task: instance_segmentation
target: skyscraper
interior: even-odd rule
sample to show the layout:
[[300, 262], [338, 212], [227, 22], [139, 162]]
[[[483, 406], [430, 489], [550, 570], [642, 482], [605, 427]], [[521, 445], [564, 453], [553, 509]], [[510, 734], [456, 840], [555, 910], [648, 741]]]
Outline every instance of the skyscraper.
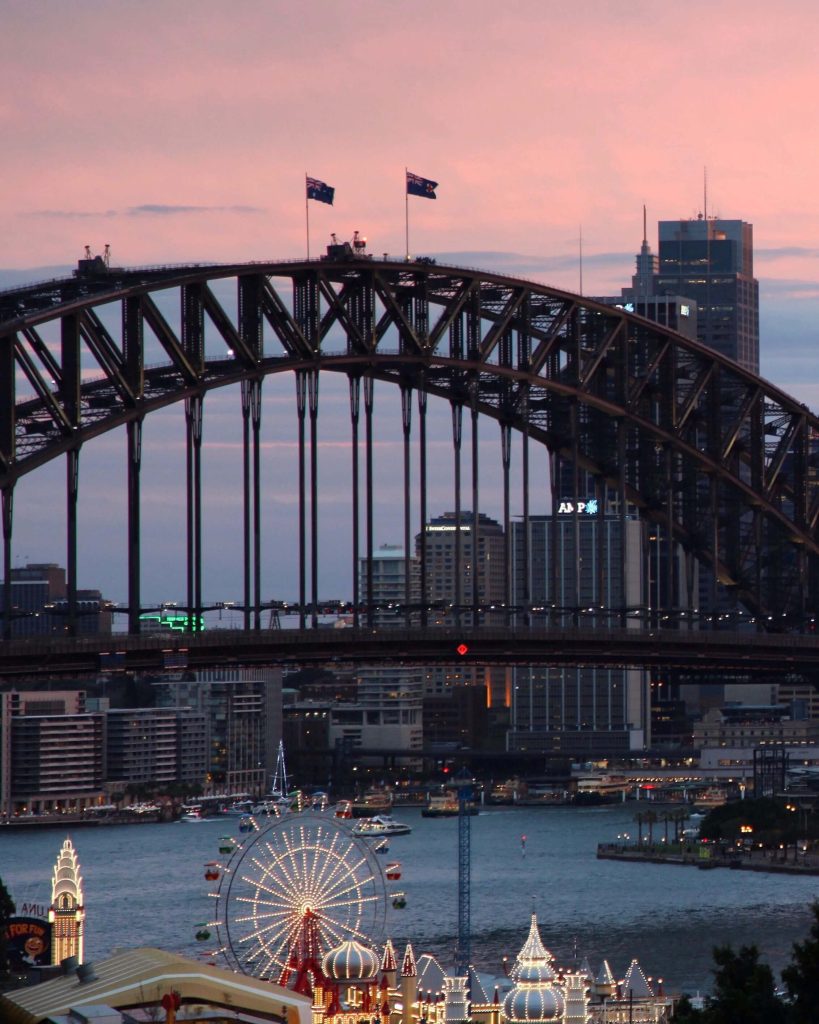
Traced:
[[753, 277], [753, 226], [741, 220], [725, 220], [700, 216], [695, 220], [659, 221], [659, 266], [654, 279], [655, 294], [674, 294], [689, 297], [697, 302], [697, 339], [703, 344], [726, 356], [752, 372], [759, 373], [758, 281]]
[[[534, 624], [603, 629], [625, 620], [629, 628], [644, 628], [648, 599], [643, 562], [642, 525], [636, 518], [594, 514], [578, 517], [573, 508], [547, 516], [530, 516], [528, 544], [524, 540], [525, 523], [513, 522], [513, 582], [516, 601], [521, 602], [526, 574], [532, 595]], [[539, 750], [579, 757], [641, 749], [650, 742], [647, 672], [636, 669], [579, 667], [562, 669], [536, 666], [515, 669], [511, 727], [508, 738], [509, 750]]]
[[[416, 553], [420, 560], [422, 539], [425, 544], [427, 565], [426, 582], [426, 600], [431, 609], [429, 615], [430, 624], [452, 626], [492, 625], [503, 625], [507, 621], [504, 606], [506, 591], [506, 543], [503, 525], [481, 512], [476, 521], [472, 511], [462, 511], [459, 520], [454, 512], [446, 512], [430, 520], [425, 526], [424, 535], [416, 536]], [[424, 687], [426, 696], [441, 696], [456, 687], [476, 685], [485, 687], [489, 707], [509, 707], [510, 673], [499, 667], [479, 669], [471, 665], [454, 664], [427, 668]]]
[[[345, 710], [337, 709], [333, 720], [340, 728], [341, 736], [335, 737], [331, 726], [331, 738], [341, 738], [356, 746], [390, 748], [397, 750], [420, 749], [423, 739], [423, 716], [422, 712], [423, 674], [419, 666], [381, 666], [364, 664], [358, 667], [358, 706]], [[385, 544], [373, 553], [372, 566], [366, 557], [359, 560], [359, 576], [362, 599], [376, 605], [374, 625], [386, 627], [401, 627], [404, 623], [404, 604], [408, 590], [411, 602], [418, 600], [418, 564], [416, 558], [405, 559], [404, 548]], [[368, 582], [372, 579], [372, 595]], [[407, 568], [410, 579], [407, 587]]]

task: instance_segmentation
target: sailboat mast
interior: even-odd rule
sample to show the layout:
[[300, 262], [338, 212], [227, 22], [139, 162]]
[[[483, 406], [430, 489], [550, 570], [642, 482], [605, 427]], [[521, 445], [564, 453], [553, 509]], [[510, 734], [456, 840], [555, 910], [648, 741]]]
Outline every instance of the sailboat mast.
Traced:
[[285, 797], [289, 791], [289, 787], [286, 770], [283, 740], [280, 740], [278, 747], [276, 766], [272, 783], [272, 794], [279, 797]]

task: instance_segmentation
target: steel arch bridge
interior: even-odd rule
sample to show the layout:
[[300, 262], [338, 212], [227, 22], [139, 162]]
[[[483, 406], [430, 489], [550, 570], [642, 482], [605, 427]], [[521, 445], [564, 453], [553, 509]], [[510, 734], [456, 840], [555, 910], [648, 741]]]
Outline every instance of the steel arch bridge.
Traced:
[[[372, 551], [372, 479], [373, 383], [390, 381], [400, 388], [405, 449], [404, 526], [406, 552], [410, 541], [407, 457], [413, 397], [417, 397], [421, 523], [426, 522], [426, 396], [437, 396], [451, 403], [456, 515], [461, 516], [460, 476], [463, 414], [471, 419], [472, 513], [478, 531], [477, 419], [488, 416], [500, 422], [507, 555], [510, 551], [510, 470], [512, 434], [521, 435], [524, 524], [529, 518], [529, 440], [548, 449], [552, 488], [565, 463], [592, 476], [601, 516], [607, 504], [625, 518], [632, 508], [658, 528], [674, 570], [666, 573], [663, 604], [671, 610], [686, 587], [691, 608], [693, 577], [679, 566], [698, 561], [750, 611], [792, 629], [817, 607], [819, 551], [818, 418], [782, 391], [701, 345], [622, 309], [520, 279], [423, 261], [362, 258], [119, 269], [97, 259], [82, 261], [74, 276], [0, 294], [0, 491], [2, 495], [4, 607], [11, 608], [10, 578], [14, 488], [19, 479], [61, 455], [66, 457], [68, 633], [76, 627], [78, 465], [81, 446], [100, 434], [125, 425], [128, 448], [128, 630], [138, 633], [140, 605], [140, 479], [142, 420], [156, 409], [184, 400], [187, 426], [187, 606], [193, 613], [202, 608], [201, 467], [203, 397], [213, 388], [240, 384], [244, 435], [244, 625], [260, 619], [259, 436], [264, 378], [290, 372], [295, 377], [299, 439], [300, 619], [319, 607], [316, 490], [316, 432], [319, 374], [329, 370], [349, 378], [353, 463], [353, 564]], [[365, 434], [364, 509], [359, 498], [359, 426], [363, 417]], [[507, 606], [530, 604], [529, 582], [515, 595], [507, 570]], [[473, 591], [456, 604], [478, 613], [477, 572]], [[353, 570], [355, 615], [374, 612], [360, 603], [358, 577]], [[420, 557], [421, 593], [425, 593], [426, 558], [423, 542]], [[162, 364], [149, 366], [147, 352], [162, 352]], [[678, 544], [688, 555], [682, 563], [672, 556]], [[219, 298], [228, 286], [236, 298]]]

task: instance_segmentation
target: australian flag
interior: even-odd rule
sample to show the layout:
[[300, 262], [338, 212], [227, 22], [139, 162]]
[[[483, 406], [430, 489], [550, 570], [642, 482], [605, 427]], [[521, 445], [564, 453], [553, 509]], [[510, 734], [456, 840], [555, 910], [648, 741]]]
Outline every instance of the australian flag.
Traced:
[[406, 190], [408, 195], [412, 195], [430, 199], [436, 199], [435, 189], [437, 188], [438, 182], [425, 178], [408, 171], [406, 173]]
[[335, 189], [322, 181], [308, 176], [306, 179], [306, 191], [307, 199], [311, 199], [331, 205], [333, 204]]

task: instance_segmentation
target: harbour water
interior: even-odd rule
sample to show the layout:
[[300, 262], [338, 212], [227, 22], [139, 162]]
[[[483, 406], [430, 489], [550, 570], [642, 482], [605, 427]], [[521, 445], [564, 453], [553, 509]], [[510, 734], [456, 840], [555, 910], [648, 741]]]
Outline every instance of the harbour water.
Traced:
[[[489, 808], [471, 819], [472, 859], [471, 909], [473, 962], [486, 971], [501, 974], [503, 955], [514, 958], [526, 935], [530, 910], [536, 910], [544, 942], [562, 965], [585, 955], [595, 970], [606, 957], [619, 978], [635, 956], [649, 975], [663, 978], [669, 991], [709, 991], [714, 945], [755, 945], [776, 972], [789, 961], [792, 944], [806, 937], [812, 918], [809, 906], [819, 894], [819, 878], [628, 863], [596, 859], [596, 846], [634, 829], [634, 804], [589, 808]], [[196, 957], [205, 951], [195, 938], [196, 923], [211, 919], [214, 909], [202, 866], [217, 857], [218, 838], [228, 833], [238, 836], [236, 818], [200, 822], [101, 827], [78, 830], [71, 836], [81, 863], [87, 909], [86, 958], [98, 961], [120, 947], [154, 946]], [[417, 809], [403, 809], [395, 816], [413, 826], [411, 834], [390, 840], [389, 860], [401, 860], [407, 907], [398, 911], [388, 904], [386, 928], [397, 948], [410, 939], [417, 954], [431, 951], [447, 963], [452, 961], [457, 933], [457, 819], [423, 819]], [[0, 832], [0, 874], [19, 907], [25, 902], [48, 904], [52, 868], [65, 834], [58, 830]]]

